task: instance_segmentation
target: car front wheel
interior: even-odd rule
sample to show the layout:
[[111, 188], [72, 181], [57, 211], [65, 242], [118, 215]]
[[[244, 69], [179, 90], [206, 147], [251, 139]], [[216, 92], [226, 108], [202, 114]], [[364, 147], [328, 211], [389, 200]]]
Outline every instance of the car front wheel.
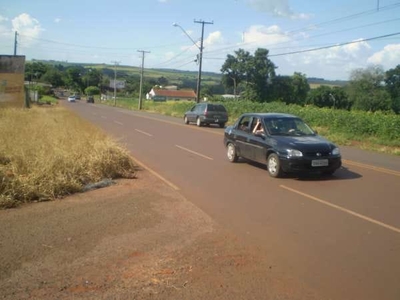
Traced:
[[189, 124], [189, 121], [186, 115], [184, 118], [184, 122], [185, 124]]
[[234, 144], [232, 143], [228, 143], [227, 148], [227, 156], [229, 161], [232, 162], [237, 162], [238, 160], [238, 156], [236, 152], [236, 148]]
[[280, 165], [280, 161], [278, 156], [274, 153], [273, 153], [268, 156], [267, 165], [268, 171], [270, 176], [276, 178], [278, 178], [282, 176], [283, 174], [283, 172]]

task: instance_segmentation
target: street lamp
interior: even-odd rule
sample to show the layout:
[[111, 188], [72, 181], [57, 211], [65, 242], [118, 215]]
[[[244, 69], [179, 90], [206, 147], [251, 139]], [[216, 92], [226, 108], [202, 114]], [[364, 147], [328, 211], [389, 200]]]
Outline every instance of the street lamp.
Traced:
[[198, 58], [199, 63], [199, 67], [197, 83], [197, 89], [196, 102], [199, 103], [200, 101], [201, 78], [202, 67], [203, 47], [204, 29], [204, 25], [207, 24], [213, 24], [212, 22], [198, 21], [194, 21], [197, 23], [202, 23], [202, 33], [199, 47], [197, 44], [190, 36], [179, 24], [175, 23], [173, 23], [174, 28], [175, 27], [179, 27], [184, 33], [200, 51]]

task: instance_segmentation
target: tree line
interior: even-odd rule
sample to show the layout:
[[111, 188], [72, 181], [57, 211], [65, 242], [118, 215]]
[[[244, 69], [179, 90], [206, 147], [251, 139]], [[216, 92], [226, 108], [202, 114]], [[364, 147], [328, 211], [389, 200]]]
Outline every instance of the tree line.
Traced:
[[400, 65], [385, 72], [381, 66], [373, 66], [363, 69], [352, 70], [349, 82], [345, 87], [339, 87], [321, 86], [315, 89], [311, 89], [305, 74], [296, 72], [291, 76], [276, 75], [275, 71], [277, 67], [268, 57], [269, 51], [260, 47], [253, 54], [242, 49], [235, 51], [233, 55], [229, 54], [221, 68], [222, 75], [222, 81], [226, 89], [244, 100], [259, 102], [272, 102], [279, 101], [287, 104], [310, 105], [350, 110], [375, 111], [383, 111], [400, 113]]
[[[381, 66], [373, 66], [363, 69], [352, 70], [349, 82], [344, 86], [330, 86], [322, 85], [312, 90], [305, 74], [297, 72], [290, 76], [276, 75], [277, 66], [268, 58], [269, 50], [260, 47], [253, 53], [240, 49], [228, 55], [221, 68], [222, 77], [219, 83], [212, 82], [208, 83], [205, 77], [202, 81], [201, 97], [207, 97], [211, 99], [219, 99], [218, 95], [230, 93], [243, 100], [265, 103], [278, 101], [286, 104], [311, 105], [338, 109], [370, 111], [380, 111], [400, 113], [400, 65], [385, 72]], [[114, 68], [86, 67], [82, 65], [67, 65], [46, 63], [35, 61], [26, 63], [25, 70], [25, 81], [47, 83], [53, 87], [62, 87], [72, 91], [95, 95], [111, 90], [109, 81], [114, 78]], [[175, 84], [182, 88], [196, 89], [196, 78], [183, 74], [176, 82], [172, 82], [163, 76], [157, 78], [145, 77], [143, 83], [143, 92], [147, 93], [153, 86]], [[140, 78], [138, 74], [132, 74], [125, 70], [118, 70], [118, 80], [125, 80], [125, 89], [118, 92], [128, 96], [138, 96], [139, 92]], [[40, 93], [49, 94], [53, 90], [49, 87], [37, 85], [35, 87]]]

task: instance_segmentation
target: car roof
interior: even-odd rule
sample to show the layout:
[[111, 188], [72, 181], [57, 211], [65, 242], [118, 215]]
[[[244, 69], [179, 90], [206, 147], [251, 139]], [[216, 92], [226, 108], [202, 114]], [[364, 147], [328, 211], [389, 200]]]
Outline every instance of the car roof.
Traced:
[[251, 116], [263, 118], [267, 117], [268, 118], [298, 118], [300, 117], [291, 114], [281, 113], [245, 113], [240, 116], [242, 117], [247, 116]]

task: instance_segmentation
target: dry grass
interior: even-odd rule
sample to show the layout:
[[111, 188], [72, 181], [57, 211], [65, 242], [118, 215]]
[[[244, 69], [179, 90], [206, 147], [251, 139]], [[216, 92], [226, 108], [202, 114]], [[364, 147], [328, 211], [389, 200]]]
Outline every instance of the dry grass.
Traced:
[[77, 117], [71, 111], [58, 107], [52, 108], [33, 108], [29, 110], [13, 109], [0, 109], [0, 208], [6, 208], [13, 207], [26, 202], [51, 200], [81, 191], [86, 184], [97, 182], [104, 179], [127, 178], [134, 178], [135, 166], [128, 152], [119, 146], [97, 128]]

